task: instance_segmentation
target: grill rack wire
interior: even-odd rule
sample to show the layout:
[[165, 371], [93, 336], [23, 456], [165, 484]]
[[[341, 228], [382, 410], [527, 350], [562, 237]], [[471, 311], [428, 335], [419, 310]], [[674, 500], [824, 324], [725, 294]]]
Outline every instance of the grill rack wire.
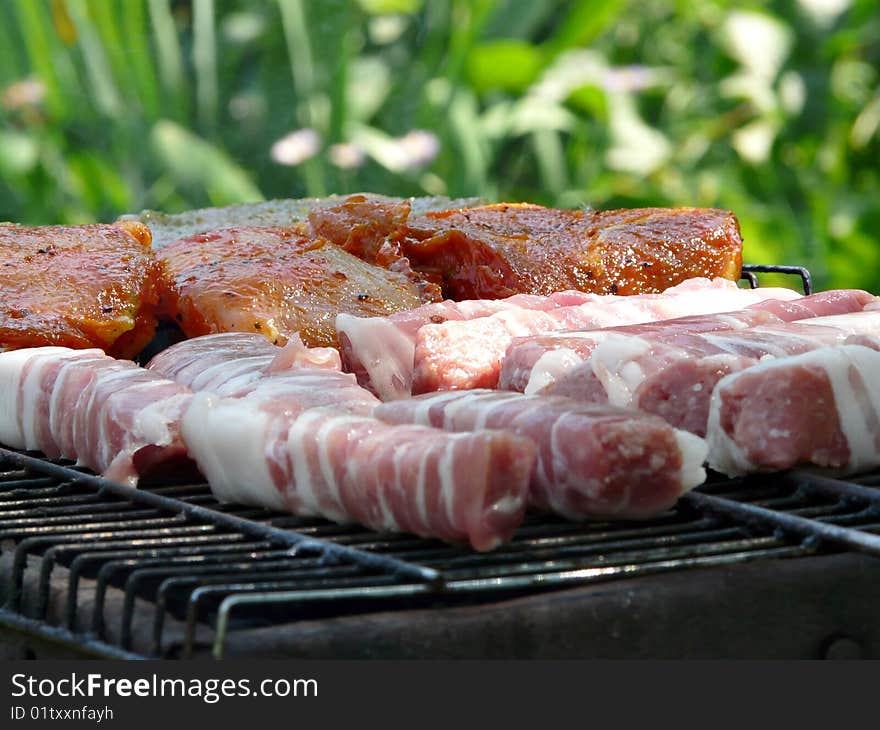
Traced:
[[[307, 618], [377, 610], [468, 605], [605, 581], [773, 558], [791, 558], [844, 550], [880, 556], [880, 472], [845, 481], [800, 471], [733, 479], [713, 475], [705, 485], [683, 496], [672, 510], [649, 521], [573, 523], [547, 516], [529, 516], [511, 543], [486, 554], [408, 535], [381, 535], [361, 528], [216, 502], [206, 484], [183, 480], [146, 483], [137, 489], [115, 484], [67, 462], [0, 448], [0, 556], [7, 585], [0, 626], [108, 657], [189, 657], [206, 644], [215, 658], [222, 658], [230, 633]], [[798, 274], [806, 294], [811, 291], [810, 273], [800, 267], [744, 266], [744, 277], [753, 288], [760, 272]], [[136, 607], [152, 611], [149, 648], [136, 648]], [[118, 631], [108, 631], [108, 613], [111, 593], [118, 599]], [[63, 611], [51, 610], [59, 575], [63, 575]], [[182, 640], [169, 645], [167, 627], [172, 620], [182, 625]], [[27, 574], [33, 576], [35, 600], [23, 601]]]

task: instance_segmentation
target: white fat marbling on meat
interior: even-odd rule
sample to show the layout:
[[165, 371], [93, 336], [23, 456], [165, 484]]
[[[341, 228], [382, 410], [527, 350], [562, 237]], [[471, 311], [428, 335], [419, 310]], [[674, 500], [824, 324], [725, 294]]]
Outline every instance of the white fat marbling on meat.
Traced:
[[[420, 520], [424, 524], [429, 524], [429, 517], [427, 505], [427, 458], [422, 458], [419, 464], [417, 481], [416, 486], [416, 503]], [[404, 456], [401, 450], [400, 456]]]
[[460, 440], [456, 434], [451, 434], [438, 461], [441, 489], [441, 502], [445, 504], [446, 516], [449, 524], [455, 525], [457, 521], [455, 511], [455, 492], [454, 455], [456, 445]]
[[39, 350], [50, 349], [59, 354], [68, 350], [66, 348], [27, 348], [0, 353], [0, 443], [12, 448], [25, 449], [25, 438], [21, 421], [23, 410], [21, 380], [23, 371], [28, 361], [35, 357]]
[[652, 343], [644, 338], [622, 335], [609, 335], [593, 352], [590, 362], [593, 371], [605, 390], [611, 404], [625, 406], [632, 402], [635, 391], [646, 375], [641, 368], [634, 360], [650, 351]]
[[258, 380], [263, 369], [273, 361], [273, 355], [257, 355], [255, 356], [242, 356], [233, 360], [222, 361], [206, 368], [196, 375], [189, 386], [193, 391], [210, 390], [214, 392], [223, 391], [232, 393], [253, 383]]
[[[169, 446], [174, 440], [174, 428], [177, 424], [176, 414], [180, 413], [183, 407], [192, 396], [188, 393], [183, 392], [178, 394], [155, 401], [140, 409], [135, 418], [134, 423], [136, 434], [151, 445], [162, 446]], [[146, 383], [134, 387], [148, 390], [156, 387], [157, 383]]]
[[[845, 346], [838, 348], [830, 348], [814, 352], [814, 362], [824, 368], [831, 382], [841, 429], [850, 449], [849, 471], [861, 471], [877, 465], [880, 459], [876, 446], [877, 436], [866, 419], [866, 410], [877, 416], [880, 412], [880, 352], [861, 346]], [[865, 386], [867, 402], [860, 401], [861, 394], [857, 394], [849, 378], [849, 366], [853, 367], [861, 377]]]
[[320, 502], [326, 506], [321, 510], [326, 514], [332, 515], [331, 519], [342, 522], [346, 517], [346, 513], [342, 505], [342, 497], [335, 473], [330, 446], [334, 432], [341, 431], [363, 424], [363, 419], [358, 417], [336, 416], [317, 408], [300, 416], [302, 420], [309, 420], [309, 416], [316, 416], [319, 421], [313, 428], [318, 446], [318, 454], [322, 484], [312, 490], [316, 500], [318, 492], [328, 493], [332, 498], [334, 504], [332, 509], [327, 509], [325, 500]]
[[322, 418], [322, 414], [305, 412], [294, 418], [287, 433], [287, 443], [286, 447], [293, 469], [293, 477], [291, 486], [295, 491], [296, 497], [297, 511], [300, 515], [317, 516], [322, 514], [312, 463], [309, 446], [314, 444], [313, 433], [313, 420]]
[[706, 478], [706, 472], [704, 466], [708, 456], [709, 448], [705, 439], [684, 430], [675, 429], [675, 438], [681, 454], [680, 482], [682, 486], [682, 492], [688, 491], [703, 483]]
[[880, 311], [864, 311], [845, 314], [811, 318], [807, 320], [800, 320], [804, 323], [817, 326], [831, 327], [849, 334], [859, 334], [873, 336], [880, 336]]
[[[542, 354], [532, 367], [524, 393], [529, 395], [537, 393], [547, 386], [555, 382], [562, 373], [566, 372], [584, 361], [580, 354], [568, 348], [560, 348]], [[595, 333], [588, 333], [584, 332], [584, 339], [590, 339], [595, 337]]]
[[337, 332], [347, 337], [352, 351], [356, 353], [361, 366], [367, 374], [371, 386], [383, 401], [393, 400], [407, 397], [411, 394], [413, 365], [415, 350], [415, 340], [405, 335], [390, 319], [382, 317], [363, 318], [342, 313], [337, 315], [335, 322]]
[[210, 483], [214, 495], [222, 501], [261, 505], [282, 510], [286, 504], [271, 478], [266, 451], [266, 442], [269, 417], [259, 409], [245, 406], [238, 400], [221, 399], [209, 393], [196, 393], [182, 419], [181, 430], [190, 454]]

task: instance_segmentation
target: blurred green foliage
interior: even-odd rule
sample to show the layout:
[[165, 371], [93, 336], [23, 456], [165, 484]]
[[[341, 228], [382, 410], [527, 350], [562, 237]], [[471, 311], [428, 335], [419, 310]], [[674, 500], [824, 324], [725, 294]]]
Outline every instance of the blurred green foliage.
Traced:
[[0, 220], [42, 223], [106, 220], [147, 207], [172, 212], [201, 206], [368, 190], [397, 195], [445, 194], [574, 206], [697, 205], [729, 208], [738, 213], [750, 262], [803, 263], [812, 268], [820, 286], [863, 286], [880, 292], [880, 14], [876, 0], [791, 0], [771, 3], [685, 2], [678, 0], [451, 0], [265, 0], [3, 0], [0, 4]]

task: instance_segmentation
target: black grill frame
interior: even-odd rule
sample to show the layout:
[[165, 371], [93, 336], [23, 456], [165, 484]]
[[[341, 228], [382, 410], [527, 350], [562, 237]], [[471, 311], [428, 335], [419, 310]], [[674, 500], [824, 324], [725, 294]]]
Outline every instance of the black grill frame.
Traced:
[[[406, 535], [380, 535], [358, 528], [216, 502], [207, 485], [171, 480], [130, 488], [101, 478], [65, 462], [0, 448], [0, 554], [11, 551], [4, 608], [0, 609], [0, 626], [45, 635], [53, 640], [104, 656], [140, 657], [193, 656], [204, 644], [206, 630], [212, 656], [222, 659], [229, 634], [263, 626], [284, 625], [298, 618], [426, 607], [437, 609], [499, 601], [600, 582], [622, 581], [658, 573], [740, 564], [757, 560], [801, 558], [840, 551], [880, 555], [880, 473], [846, 481], [800, 471], [735, 479], [713, 476], [705, 485], [682, 497], [674, 509], [650, 521], [576, 524], [550, 517], [530, 516], [510, 544], [486, 555]], [[758, 272], [799, 274], [806, 294], [812, 290], [809, 272], [799, 267], [744, 267], [744, 277], [755, 287]], [[152, 636], [145, 647], [134, 617], [145, 605], [152, 614]], [[108, 632], [106, 610], [111, 593], [120, 597], [119, 632]], [[55, 617], [57, 577], [63, 574], [63, 612]], [[169, 641], [167, 626], [172, 620], [182, 626], [180, 637]]]

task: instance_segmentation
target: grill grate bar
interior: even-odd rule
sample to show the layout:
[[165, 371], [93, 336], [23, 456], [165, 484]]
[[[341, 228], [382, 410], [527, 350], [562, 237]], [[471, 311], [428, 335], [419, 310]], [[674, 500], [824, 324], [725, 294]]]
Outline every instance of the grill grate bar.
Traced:
[[292, 531], [280, 529], [229, 514], [176, 500], [143, 490], [130, 487], [19, 453], [0, 448], [0, 459], [5, 459], [19, 467], [56, 477], [60, 480], [88, 486], [98, 490], [98, 494], [111, 494], [132, 502], [145, 504], [212, 524], [216, 526], [273, 542], [293, 549], [311, 551], [324, 554], [332, 558], [348, 561], [373, 569], [428, 583], [440, 583], [440, 575], [436, 570], [414, 564], [389, 556], [370, 553], [316, 538], [308, 537]]
[[799, 470], [787, 473], [783, 478], [786, 482], [791, 483], [803, 492], [837, 498], [848, 502], [867, 503], [880, 512], [880, 490], [871, 487], [822, 476]]
[[744, 264], [742, 267], [742, 278], [748, 280], [751, 288], [758, 288], [759, 285], [756, 273], [776, 273], [788, 275], [796, 275], [801, 278], [804, 294], [808, 295], [813, 293], [811, 273], [805, 267], [780, 265], [766, 265]]
[[753, 504], [737, 502], [721, 497], [694, 492], [690, 492], [680, 498], [684, 503], [701, 512], [708, 512], [725, 515], [747, 525], [756, 524], [797, 535], [810, 541], [820, 541], [825, 540], [875, 556], [880, 558], [880, 537], [860, 530], [798, 516], [790, 513], [778, 512]]

